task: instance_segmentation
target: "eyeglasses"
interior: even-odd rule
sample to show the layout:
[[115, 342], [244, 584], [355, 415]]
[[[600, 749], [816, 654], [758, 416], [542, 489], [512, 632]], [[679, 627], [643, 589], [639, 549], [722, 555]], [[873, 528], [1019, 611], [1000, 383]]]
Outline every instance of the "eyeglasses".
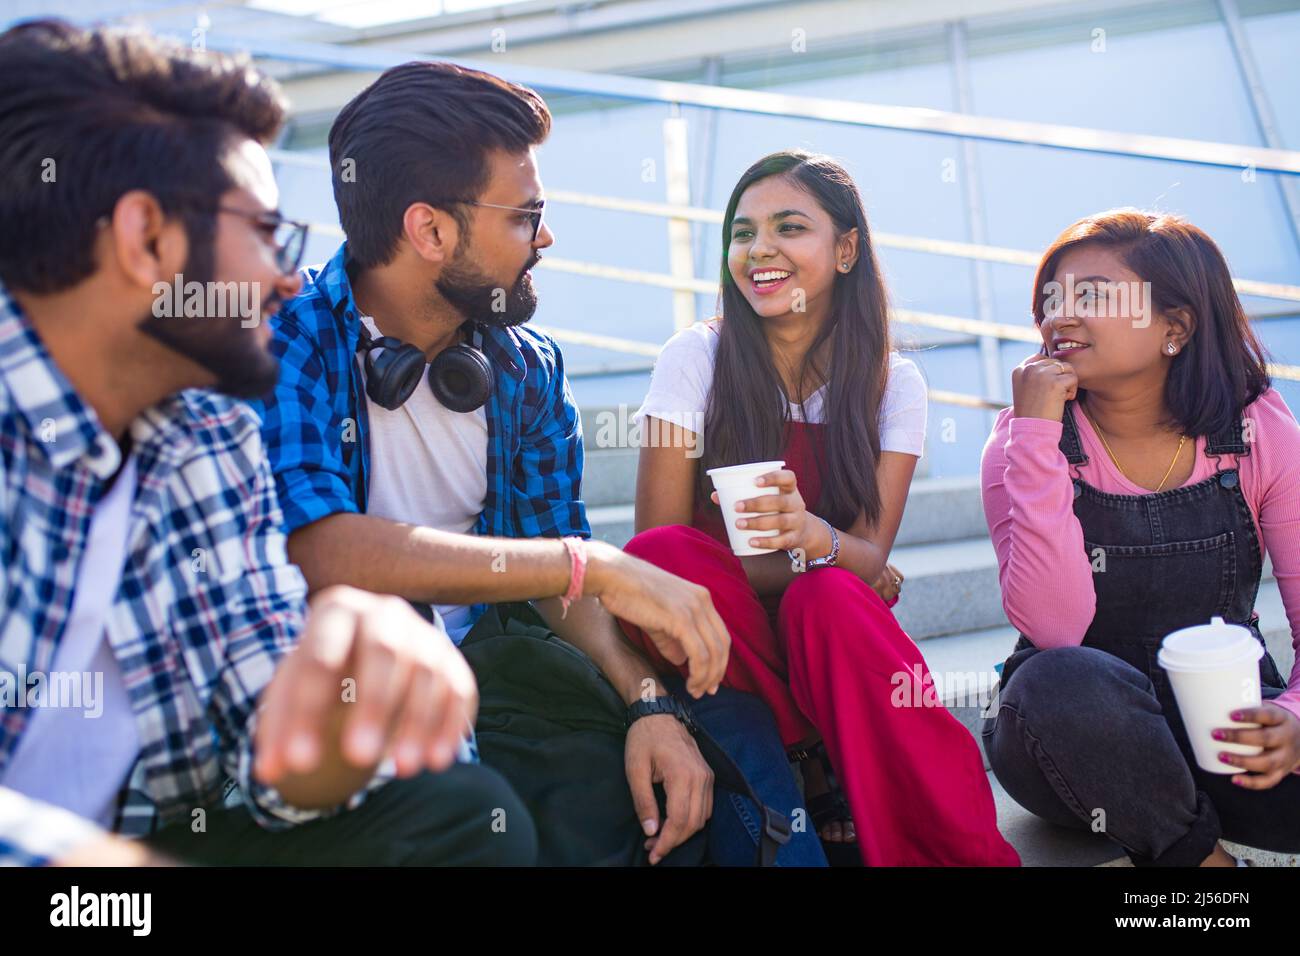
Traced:
[[491, 203], [481, 202], [474, 200], [454, 200], [469, 205], [501, 209], [529, 214], [532, 222], [532, 236], [529, 243], [535, 242], [540, 231], [545, 203], [544, 199], [538, 202], [536, 206], [530, 207], [515, 207]]
[[[271, 232], [277, 267], [286, 275], [296, 272], [302, 260], [310, 224], [285, 218], [277, 212], [253, 212], [223, 205], [205, 207], [198, 203], [188, 203], [188, 205], [214, 212], [225, 212], [242, 217], [258, 226]], [[100, 228], [108, 226], [111, 220], [109, 215], [105, 214], [96, 219], [96, 226]]]
[[309, 223], [287, 219], [277, 212], [253, 212], [219, 204], [214, 210], [239, 216], [270, 232], [275, 252], [277, 267], [286, 275], [296, 272], [302, 260], [310, 227]]

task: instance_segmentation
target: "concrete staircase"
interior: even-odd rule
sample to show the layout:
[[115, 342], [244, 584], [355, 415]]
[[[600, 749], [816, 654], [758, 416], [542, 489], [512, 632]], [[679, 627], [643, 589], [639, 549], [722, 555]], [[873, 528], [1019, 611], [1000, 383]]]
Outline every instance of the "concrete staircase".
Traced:
[[[902, 598], [893, 610], [902, 626], [918, 644], [951, 712], [971, 731], [978, 743], [982, 711], [998, 680], [993, 668], [1005, 659], [1018, 637], [1001, 608], [996, 555], [987, 533], [977, 477], [937, 478], [920, 473], [913, 483], [904, 517], [890, 560], [905, 575]], [[1086, 830], [1075, 831], [1044, 822], [1016, 804], [990, 771], [988, 780], [995, 796], [1000, 829], [1020, 853], [1025, 865], [1070, 866], [1128, 865], [1121, 847], [1104, 837]], [[583, 491], [594, 536], [621, 547], [633, 534], [637, 450], [633, 448], [587, 448]], [[1270, 562], [1266, 562], [1256, 607], [1266, 642], [1284, 677], [1290, 673], [1293, 657], [1289, 628]], [[1297, 859], [1240, 848], [1258, 862], [1296, 866]], [[985, 691], [977, 701], [969, 690], [977, 686]]]

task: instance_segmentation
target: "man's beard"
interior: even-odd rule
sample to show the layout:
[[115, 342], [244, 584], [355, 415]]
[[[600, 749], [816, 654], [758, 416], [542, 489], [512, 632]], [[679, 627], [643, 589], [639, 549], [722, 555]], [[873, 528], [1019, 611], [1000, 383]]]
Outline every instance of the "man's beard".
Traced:
[[537, 307], [537, 297], [528, 271], [542, 258], [536, 253], [525, 266], [511, 289], [503, 295], [501, 285], [492, 281], [480, 270], [468, 261], [462, 249], [456, 254], [435, 283], [438, 292], [467, 320], [487, 323], [505, 327], [521, 325], [532, 317]]
[[[236, 315], [198, 316], [156, 316], [151, 310], [137, 326], [140, 331], [203, 367], [217, 377], [214, 390], [235, 398], [250, 399], [263, 397], [275, 386], [279, 375], [279, 362], [261, 342], [256, 333], [256, 326], [244, 327], [242, 323], [249, 317]], [[211, 244], [202, 252], [192, 252], [182, 276], [183, 283], [200, 282], [206, 291], [213, 274]], [[258, 323], [266, 321], [279, 304], [279, 296], [274, 292], [259, 305]], [[166, 295], [172, 295], [170, 284]]]

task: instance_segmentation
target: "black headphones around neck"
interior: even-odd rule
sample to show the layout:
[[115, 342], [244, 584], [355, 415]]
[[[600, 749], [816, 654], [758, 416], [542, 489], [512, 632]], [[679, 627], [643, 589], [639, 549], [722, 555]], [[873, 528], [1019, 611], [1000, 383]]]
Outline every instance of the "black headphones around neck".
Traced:
[[[364, 353], [367, 395], [377, 404], [389, 410], [395, 410], [407, 401], [418, 386], [426, 362], [423, 350], [387, 335], [376, 339], [362, 323], [356, 351]], [[475, 411], [486, 403], [492, 392], [495, 377], [484, 353], [469, 344], [461, 343], [442, 350], [429, 365], [428, 384], [438, 401], [449, 410], [461, 413]]]

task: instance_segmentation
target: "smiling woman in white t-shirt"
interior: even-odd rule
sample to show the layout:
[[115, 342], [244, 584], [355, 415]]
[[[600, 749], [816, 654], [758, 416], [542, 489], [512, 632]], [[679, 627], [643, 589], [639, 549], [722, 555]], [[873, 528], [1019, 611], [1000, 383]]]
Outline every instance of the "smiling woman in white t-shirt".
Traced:
[[[846, 171], [829, 157], [791, 150], [766, 157], [746, 171], [732, 193], [724, 219], [722, 317], [680, 331], [663, 347], [637, 421], [642, 425], [635, 536], [625, 550], [708, 588], [732, 639], [725, 684], [761, 696], [772, 709], [785, 744], [805, 763], [807, 806], [828, 851], [843, 852], [855, 841], [866, 865], [1016, 865], [1019, 858], [998, 832], [992, 797], [975, 740], [943, 706], [898, 706], [902, 680], [905, 702], [935, 697], [922, 655], [888, 609], [900, 577], [887, 563], [925, 434], [926, 390], [916, 365], [891, 350], [886, 295], [858, 191]], [[776, 513], [748, 520], [720, 513], [707, 468], [782, 459], [786, 466], [765, 476], [769, 497], [760, 508], [741, 501], [736, 510]], [[779, 531], [750, 543], [773, 553], [738, 558], [728, 545], [724, 520], [741, 521], [745, 531]], [[624, 622], [627, 635], [666, 668], [645, 632]]]

